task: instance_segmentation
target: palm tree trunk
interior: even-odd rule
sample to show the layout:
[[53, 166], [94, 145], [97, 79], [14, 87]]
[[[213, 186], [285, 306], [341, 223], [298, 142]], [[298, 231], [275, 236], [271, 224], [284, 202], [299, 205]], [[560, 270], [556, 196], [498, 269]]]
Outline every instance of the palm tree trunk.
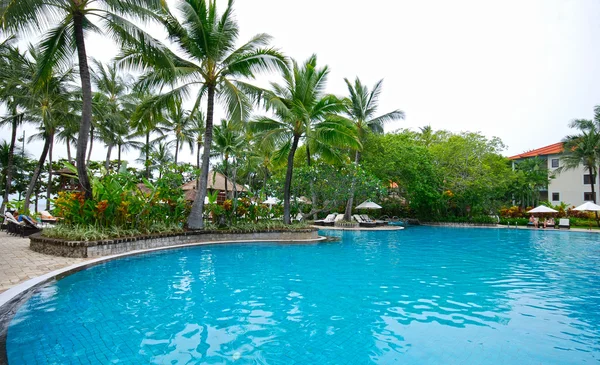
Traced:
[[226, 199], [229, 198], [228, 181], [228, 157], [229, 156], [225, 155], [224, 162], [224, 168], [225, 186], [225, 195]]
[[87, 162], [89, 165], [90, 159], [91, 161], [91, 156], [93, 148], [94, 136], [94, 128], [92, 125], [90, 132], [90, 142], [89, 149], [87, 157]]
[[[200, 157], [200, 153], [201, 145], [202, 145], [200, 141], [198, 141], [197, 144], [197, 151], [196, 155], [197, 169], [200, 169], [200, 161], [201, 161]], [[199, 176], [197, 179], [196, 190], [199, 191], [200, 187], [200, 181]]]
[[14, 158], [14, 152], [16, 141], [17, 128], [19, 123], [19, 120], [22, 119], [22, 115], [18, 116], [16, 115], [17, 111], [14, 106], [12, 112], [13, 116], [12, 127], [11, 140], [7, 164], [6, 175], [6, 182], [4, 194], [2, 203], [0, 209], [0, 213], [3, 213], [8, 202], [12, 181]]
[[150, 137], [150, 133], [149, 130], [146, 134], [146, 143], [144, 147], [145, 149], [145, 160], [146, 178], [150, 179], [150, 173], [149, 158], [150, 140], [149, 142]]
[[54, 131], [51, 131], [51, 133], [49, 137], [50, 139], [50, 143], [48, 155], [49, 166], [48, 173], [47, 191], [46, 200], [46, 210], [49, 211], [51, 210], [51, 205], [50, 201], [52, 192], [52, 169], [53, 153], [54, 135]]
[[[593, 203], [596, 204], [596, 200], [595, 185], [596, 174], [595, 173], [595, 168], [592, 166], [588, 166], [588, 170], [590, 174], [590, 179], [591, 191], [593, 199]], [[595, 211], [595, 216], [598, 227], [600, 227], [600, 219], [597, 211]]]
[[117, 172], [120, 172], [121, 168], [121, 144], [118, 144], [118, 157]]
[[284, 188], [284, 224], [291, 224], [291, 219], [290, 215], [291, 211], [290, 206], [291, 190], [291, 186], [293, 175], [293, 168], [294, 156], [299, 143], [300, 135], [294, 135], [292, 145], [288, 157], [286, 173], [286, 178]]
[[[309, 184], [311, 195], [312, 207], [311, 212], [314, 220], [316, 218], [317, 202], [317, 196], [316, 192], [314, 188], [314, 184], [313, 179], [309, 179]], [[306, 145], [307, 161], [307, 166], [310, 167], [311, 165], [311, 157], [310, 150], [308, 144]]]
[[110, 144], [108, 146], [106, 159], [105, 164], [105, 169], [108, 171], [110, 163], [110, 159], [113, 146], [114, 145]]
[[91, 125], [92, 113], [92, 97], [90, 76], [86, 53], [83, 29], [83, 21], [84, 17], [81, 12], [75, 12], [73, 16], [75, 41], [78, 55], [78, 59], [82, 90], [82, 118], [79, 131], [76, 156], [78, 177], [80, 184], [84, 191], [86, 199], [92, 199], [92, 194], [91, 187], [87, 173], [85, 158]]
[[48, 153], [50, 145], [50, 139], [46, 138], [42, 152], [37, 166], [34, 171], [25, 196], [24, 201], [24, 212], [26, 215], [29, 211], [30, 200], [35, 188], [36, 183], [38, 179], [40, 172], [42, 169]]
[[192, 229], [204, 229], [203, 215], [204, 205], [204, 200], [206, 196], [207, 188], [210, 153], [213, 134], [214, 101], [215, 95], [215, 86], [209, 84], [207, 88], [207, 112], [206, 125], [204, 139], [204, 149], [202, 159], [201, 175], [199, 180], [199, 187], [188, 220], [188, 227]]
[[[352, 180], [348, 199], [345, 211], [344, 218], [345, 221], [351, 221], [352, 210], [355, 190], [356, 180], [356, 175], [354, 175]], [[360, 152], [356, 150], [355, 157], [355, 168], [357, 169], [359, 164], [360, 156]]]
[[176, 143], [174, 159], [174, 163], [177, 164], [178, 159], [179, 143], [179, 138], [176, 137]]
[[70, 142], [71, 144], [70, 138], [67, 137], [66, 140], [67, 158], [69, 163], [72, 163], [72, 158], [71, 153]]

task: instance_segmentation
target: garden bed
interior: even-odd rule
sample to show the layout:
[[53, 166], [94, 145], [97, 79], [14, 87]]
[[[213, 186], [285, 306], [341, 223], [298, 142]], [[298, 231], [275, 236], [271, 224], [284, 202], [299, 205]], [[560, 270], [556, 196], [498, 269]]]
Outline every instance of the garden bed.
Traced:
[[188, 231], [175, 233], [155, 234], [133, 237], [118, 238], [93, 241], [72, 241], [61, 239], [44, 237], [40, 234], [30, 235], [30, 248], [34, 251], [51, 255], [78, 258], [88, 258], [119, 254], [131, 251], [198, 243], [209, 242], [238, 241], [305, 241], [318, 239], [317, 228], [307, 227], [309, 228], [283, 229], [246, 230], [210, 230]]

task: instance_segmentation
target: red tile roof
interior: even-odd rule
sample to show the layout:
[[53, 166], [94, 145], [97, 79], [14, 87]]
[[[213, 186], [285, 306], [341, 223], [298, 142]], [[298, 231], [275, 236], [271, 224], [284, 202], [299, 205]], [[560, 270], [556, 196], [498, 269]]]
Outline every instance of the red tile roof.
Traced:
[[547, 155], [562, 153], [563, 151], [563, 145], [562, 141], [557, 143], [540, 148], [536, 149], [513, 156], [507, 158], [513, 160], [530, 157], [542, 156]]

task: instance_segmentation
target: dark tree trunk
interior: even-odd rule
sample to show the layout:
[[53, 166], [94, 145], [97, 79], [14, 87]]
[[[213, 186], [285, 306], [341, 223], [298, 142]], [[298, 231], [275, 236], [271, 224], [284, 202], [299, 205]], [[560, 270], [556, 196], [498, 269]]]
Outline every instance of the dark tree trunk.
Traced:
[[285, 182], [284, 189], [284, 224], [291, 224], [291, 219], [290, 215], [291, 211], [290, 206], [291, 190], [291, 186], [293, 175], [293, 168], [294, 156], [299, 143], [300, 135], [294, 135], [292, 145], [288, 157]]
[[[49, 211], [51, 210], [51, 202], [50, 202], [52, 191], [52, 175], [53, 177], [52, 171], [53, 153], [54, 135], [54, 131], [52, 131], [50, 136], [49, 137], [50, 139], [50, 143], [48, 155], [49, 166], [48, 173], [47, 192], [46, 197], [47, 197], [46, 202], [46, 210]], [[36, 210], [37, 212], [37, 207]]]
[[110, 159], [113, 146], [112, 144], [109, 144], [107, 150], [107, 154], [105, 164], [105, 169], [108, 171], [110, 163]]
[[146, 134], [146, 143], [144, 149], [145, 147], [145, 160], [146, 178], [149, 179], [150, 177], [149, 155], [150, 145], [150, 134], [149, 130]]
[[224, 161], [224, 168], [225, 186], [225, 195], [226, 199], [229, 198], [228, 181], [228, 156], [225, 156]]
[[91, 126], [90, 135], [90, 140], [89, 149], [87, 157], [87, 161], [88, 165], [91, 159], [91, 156], [93, 148], [94, 138], [94, 128], [95, 127]]
[[90, 132], [92, 115], [92, 97], [90, 76], [85, 46], [83, 27], [83, 14], [77, 11], [73, 16], [75, 41], [78, 55], [79, 68], [82, 88], [82, 118], [79, 131], [76, 155], [78, 177], [80, 184], [84, 191], [86, 199], [92, 199], [92, 193], [87, 171], [85, 157]]
[[[344, 220], [347, 221], [351, 221], [352, 210], [353, 204], [354, 196], [356, 181], [356, 176], [354, 176], [352, 180], [349, 194], [349, 198], [346, 207], [344, 216]], [[360, 157], [360, 152], [356, 151], [355, 156], [355, 168], [358, 168]]]
[[70, 138], [67, 137], [66, 140], [67, 158], [69, 163], [72, 163], [71, 149], [70, 144]]
[[203, 229], [204, 227], [203, 217], [204, 205], [204, 200], [206, 196], [207, 188], [209, 164], [213, 133], [213, 122], [215, 90], [215, 85], [208, 85], [207, 89], [207, 114], [204, 141], [204, 149], [202, 159], [201, 175], [199, 181], [199, 187], [188, 220], [188, 227], [192, 229]]
[[21, 121], [23, 116], [21, 115], [16, 115], [17, 111], [13, 106], [12, 112], [13, 116], [12, 124], [11, 139], [7, 164], [6, 175], [6, 181], [4, 194], [2, 204], [0, 208], [0, 213], [3, 213], [8, 202], [10, 192], [11, 188], [12, 182], [14, 159], [14, 152], [16, 141], [17, 128]]
[[[595, 173], [595, 168], [591, 166], [588, 166], [588, 170], [590, 174], [590, 179], [591, 191], [593, 199], [593, 203], [596, 204], [596, 200], [595, 185], [596, 174]], [[598, 214], [598, 211], [595, 211], [595, 216], [598, 227], [600, 227], [600, 218]]]
[[178, 159], [179, 143], [179, 138], [176, 137], [176, 144], [174, 158], [174, 163], [177, 164]]
[[118, 157], [117, 172], [120, 172], [121, 168], [121, 144], [118, 144]]
[[[314, 220], [316, 218], [317, 202], [317, 196], [316, 192], [314, 188], [314, 184], [313, 179], [309, 179], [309, 185], [311, 194], [311, 198], [312, 206], [311, 211], [308, 216], [312, 215]], [[310, 150], [308, 145], [308, 143], [306, 147], [307, 159], [307, 166], [310, 167], [311, 165], [311, 155]]]
[[36, 183], [39, 177], [40, 172], [42, 169], [48, 153], [50, 145], [50, 138], [47, 137], [45, 140], [44, 146], [37, 166], [34, 171], [26, 193], [24, 200], [24, 211], [26, 215], [29, 211], [29, 208], [31, 197], [34, 192]]
[[[202, 145], [200, 141], [198, 142], [197, 143], [197, 153], [196, 155], [197, 169], [200, 169], [200, 165], [201, 161], [200, 156], [200, 150]], [[196, 190], [199, 191], [200, 187], [200, 180], [199, 176], [196, 180], [197, 182], [196, 186]]]

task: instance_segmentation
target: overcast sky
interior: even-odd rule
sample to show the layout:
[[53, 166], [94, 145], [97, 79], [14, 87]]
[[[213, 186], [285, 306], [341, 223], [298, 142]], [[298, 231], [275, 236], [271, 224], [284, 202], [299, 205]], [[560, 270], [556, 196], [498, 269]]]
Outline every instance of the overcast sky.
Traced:
[[[364, 83], [371, 85], [379, 79], [385, 79], [379, 111], [383, 113], [399, 108], [406, 113], [406, 120], [386, 125], [386, 131], [431, 125], [434, 130], [445, 129], [452, 131], [478, 131], [489, 137], [499, 136], [508, 147], [504, 155], [512, 155], [560, 141], [569, 131], [567, 123], [574, 118], [592, 118], [594, 106], [600, 103], [600, 1], [596, 0], [436, 0], [407, 1], [372, 0], [368, 1], [324, 0], [285, 1], [279, 0], [238, 0], [233, 7], [241, 29], [240, 43], [255, 34], [264, 32], [274, 36], [273, 45], [289, 56], [302, 61], [316, 52], [320, 65], [328, 65], [331, 69], [328, 92], [340, 95], [348, 94], [343, 79], [359, 76]], [[118, 51], [115, 45], [99, 36], [88, 38], [88, 54], [108, 62]], [[106, 149], [97, 142], [93, 159], [104, 159]], [[31, 154], [38, 155], [42, 144], [36, 143], [26, 147]], [[65, 147], [57, 145], [55, 155], [66, 157]], [[185, 160], [194, 161], [189, 151], [184, 151]], [[27, 127], [27, 135], [33, 134], [33, 127]], [[4, 129], [2, 138], [10, 138]], [[134, 153], [128, 156], [132, 160], [138, 156]]]

